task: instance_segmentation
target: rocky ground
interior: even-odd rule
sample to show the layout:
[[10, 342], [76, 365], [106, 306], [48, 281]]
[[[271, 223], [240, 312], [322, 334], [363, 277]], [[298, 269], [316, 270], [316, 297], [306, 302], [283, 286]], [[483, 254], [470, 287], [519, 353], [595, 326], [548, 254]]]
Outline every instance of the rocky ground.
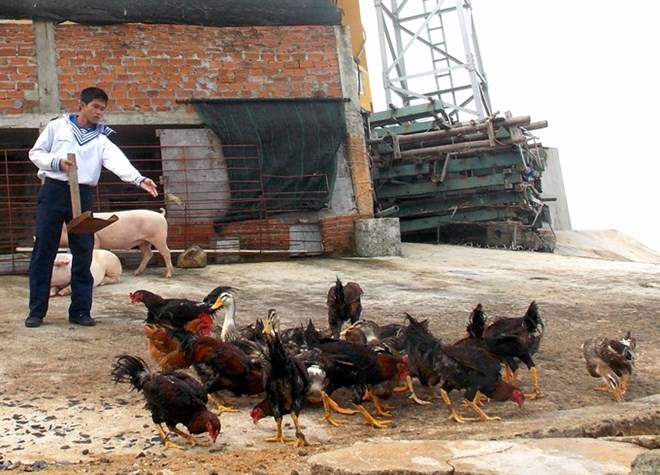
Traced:
[[[69, 325], [66, 321], [68, 298], [54, 298], [45, 324], [37, 329], [26, 329], [27, 276], [0, 276], [2, 356], [0, 360], [0, 469], [46, 470], [50, 473], [163, 474], [253, 473], [268, 474], [313, 473], [307, 461], [311, 456], [368, 440], [492, 440], [518, 438], [628, 436], [659, 435], [660, 410], [656, 394], [660, 394], [660, 332], [656, 331], [660, 312], [660, 256], [624, 242], [618, 250], [616, 233], [599, 252], [577, 248], [575, 238], [559, 238], [556, 254], [404, 243], [401, 257], [333, 259], [307, 258], [273, 262], [212, 265], [202, 269], [178, 270], [172, 280], [163, 279], [164, 267], [149, 267], [146, 276], [134, 277], [125, 267], [122, 283], [96, 288], [94, 314], [99, 324], [92, 329]], [[544, 398], [528, 402], [521, 411], [514, 403], [490, 403], [485, 410], [503, 420], [460, 425], [447, 420], [447, 409], [438, 399], [428, 406], [417, 406], [402, 393], [392, 397], [393, 422], [386, 430], [367, 427], [359, 416], [345, 417], [347, 423], [336, 429], [322, 421], [322, 408], [312, 405], [303, 411], [301, 419], [311, 447], [300, 448], [263, 441], [275, 431], [274, 421], [267, 419], [253, 426], [247, 412], [256, 399], [236, 399], [239, 412], [221, 415], [222, 432], [216, 444], [184, 451], [164, 450], [143, 405], [143, 396], [111, 381], [110, 369], [116, 355], [125, 352], [148, 358], [141, 325], [146, 313], [144, 307], [129, 304], [128, 292], [143, 288], [165, 296], [200, 299], [218, 284], [237, 287], [237, 322], [245, 324], [265, 315], [267, 308], [277, 308], [285, 327], [312, 319], [319, 328], [327, 326], [325, 296], [335, 277], [358, 282], [364, 290], [362, 317], [380, 322], [401, 322], [404, 312], [431, 322], [431, 330], [449, 342], [462, 336], [470, 310], [481, 302], [488, 316], [521, 316], [531, 301], [536, 300], [547, 331], [536, 358]], [[637, 338], [638, 359], [625, 404], [592, 389], [600, 383], [587, 374], [579, 347], [585, 339], [599, 334], [618, 338], [630, 329]], [[522, 388], [530, 389], [529, 375], [522, 371]], [[338, 400], [348, 402], [349, 393], [337, 392]], [[287, 416], [285, 432], [293, 433]]]

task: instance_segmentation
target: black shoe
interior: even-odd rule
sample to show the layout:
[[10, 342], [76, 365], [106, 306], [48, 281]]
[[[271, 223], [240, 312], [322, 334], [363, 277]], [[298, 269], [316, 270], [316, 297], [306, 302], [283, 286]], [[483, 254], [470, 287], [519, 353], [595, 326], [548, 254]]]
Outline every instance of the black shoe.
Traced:
[[90, 316], [86, 315], [81, 315], [83, 316], [73, 317], [69, 317], [69, 323], [84, 326], [95, 326], [96, 323], [94, 319]]
[[39, 327], [43, 322], [43, 318], [34, 316], [28, 316], [25, 321], [25, 327], [33, 328], [35, 327]]

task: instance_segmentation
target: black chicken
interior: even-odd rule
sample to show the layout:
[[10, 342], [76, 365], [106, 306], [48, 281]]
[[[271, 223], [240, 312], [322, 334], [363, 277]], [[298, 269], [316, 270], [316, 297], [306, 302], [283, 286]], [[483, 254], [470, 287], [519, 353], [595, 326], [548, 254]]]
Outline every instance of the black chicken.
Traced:
[[276, 442], [283, 442], [292, 440], [282, 435], [282, 425], [283, 415], [289, 414], [293, 421], [296, 432], [296, 439], [295, 446], [300, 447], [309, 445], [300, 427], [299, 416], [306, 399], [309, 386], [309, 380], [305, 366], [298, 360], [289, 355], [283, 345], [277, 333], [273, 335], [267, 335], [266, 340], [268, 348], [268, 363], [264, 368], [263, 376], [266, 399], [255, 406], [249, 413], [255, 423], [267, 414], [272, 415], [277, 425], [277, 435], [266, 440]]
[[339, 339], [341, 328], [344, 322], [349, 321], [354, 324], [360, 317], [362, 309], [361, 298], [363, 291], [357, 282], [349, 282], [344, 285], [337, 276], [336, 282], [329, 290], [327, 295], [328, 317], [328, 322], [331, 332], [333, 338]]
[[217, 300], [222, 293], [232, 289], [229, 287], [223, 286], [219, 286], [209, 293], [202, 302], [198, 302], [184, 298], [166, 298], [147, 290], [142, 289], [129, 293], [130, 303], [143, 303], [147, 309], [147, 314], [146, 323], [156, 323], [170, 325], [176, 327], [181, 328], [187, 323], [197, 318], [204, 313], [213, 315], [219, 306]]
[[480, 348], [465, 346], [442, 345], [441, 340], [434, 337], [427, 328], [427, 322], [420, 323], [411, 316], [407, 315], [408, 324], [404, 332], [404, 342], [411, 373], [418, 377], [421, 383], [431, 388], [440, 384], [440, 395], [451, 411], [450, 418], [462, 423], [472, 419], [463, 418], [456, 413], [452, 406], [448, 393], [454, 389], [465, 389], [464, 397], [466, 404], [476, 412], [481, 420], [491, 420], [500, 418], [487, 416], [478, 406], [480, 393], [496, 401], [512, 400], [522, 406], [524, 399], [524, 393], [512, 385], [501, 380], [500, 373], [501, 363], [488, 352]]
[[517, 378], [518, 360], [522, 361], [530, 371], [533, 387], [533, 394], [527, 396], [533, 399], [537, 399], [543, 396], [540, 390], [536, 366], [532, 358], [539, 348], [544, 330], [544, 325], [538, 312], [538, 307], [535, 301], [532, 301], [523, 317], [501, 318], [487, 325], [483, 334], [488, 350], [503, 361], [513, 374], [512, 383], [517, 386]]
[[601, 377], [605, 383], [604, 387], [595, 389], [612, 393], [618, 402], [624, 402], [623, 395], [627, 392], [627, 387], [633, 368], [636, 357], [635, 353], [636, 341], [629, 330], [623, 339], [617, 341], [604, 337], [597, 337], [586, 340], [582, 346], [583, 353], [589, 374], [593, 377]]
[[377, 428], [385, 428], [391, 421], [376, 420], [362, 405], [365, 399], [365, 395], [370, 398], [379, 416], [392, 417], [380, 404], [374, 387], [392, 380], [392, 388], [401, 378], [405, 379], [407, 375], [407, 364], [401, 355], [391, 352], [384, 347], [378, 349], [342, 340], [324, 339], [318, 339], [318, 333], [307, 335], [316, 340], [308, 343], [315, 350], [310, 350], [300, 355], [309, 371], [313, 367], [321, 370], [324, 375], [323, 389], [320, 394], [324, 404], [325, 418], [330, 424], [336, 425], [340, 424], [332, 416], [330, 410], [345, 414], [351, 414], [355, 412], [341, 408], [330, 396], [335, 390], [343, 387], [352, 389], [353, 393], [352, 401], [354, 406], [363, 416], [368, 424]]
[[[218, 417], [206, 408], [207, 396], [205, 388], [196, 380], [187, 374], [176, 372], [152, 373], [144, 361], [140, 358], [125, 354], [118, 356], [111, 372], [115, 382], [128, 382], [137, 390], [142, 392], [146, 400], [146, 409], [150, 411], [154, 423], [165, 447], [183, 448], [169, 440], [171, 432], [175, 432], [194, 445], [200, 445], [199, 441], [191, 435], [207, 432], [214, 443], [221, 429], [221, 425]], [[182, 431], [175, 426], [180, 423], [188, 428], [189, 434]], [[170, 431], [166, 433], [162, 426], [164, 422]]]

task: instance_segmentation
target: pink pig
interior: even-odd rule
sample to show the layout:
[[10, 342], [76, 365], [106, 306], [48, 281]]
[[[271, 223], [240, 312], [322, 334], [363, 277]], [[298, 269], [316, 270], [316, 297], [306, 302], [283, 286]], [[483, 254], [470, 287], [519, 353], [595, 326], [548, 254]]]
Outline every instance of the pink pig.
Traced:
[[[155, 211], [139, 209], [133, 210], [98, 213], [92, 215], [97, 218], [107, 219], [114, 214], [119, 218], [116, 222], [95, 233], [95, 249], [131, 249], [138, 246], [142, 254], [142, 259], [134, 274], [141, 276], [153, 254], [151, 249], [152, 245], [157, 249], [163, 258], [167, 269], [165, 277], [170, 278], [173, 274], [173, 268], [170, 251], [167, 245], [168, 226], [165, 216], [165, 210], [161, 209], [160, 213]], [[60, 244], [62, 246], [67, 246], [68, 242], [66, 230], [64, 227]]]
[[[122, 267], [119, 259], [116, 255], [109, 251], [96, 248], [93, 252], [93, 259], [90, 269], [94, 279], [94, 287], [102, 285], [117, 283], [121, 280]], [[70, 285], [72, 255], [67, 253], [60, 253], [55, 257], [51, 285], [50, 296], [60, 295], [61, 296], [69, 295], [71, 292]]]

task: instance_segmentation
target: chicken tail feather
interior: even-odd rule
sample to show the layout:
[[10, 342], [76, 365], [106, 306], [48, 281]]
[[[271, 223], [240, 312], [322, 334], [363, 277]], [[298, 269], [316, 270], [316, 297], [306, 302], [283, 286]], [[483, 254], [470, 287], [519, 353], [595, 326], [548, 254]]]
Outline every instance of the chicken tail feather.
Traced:
[[129, 383], [138, 391], [142, 390], [144, 384], [151, 376], [151, 372], [144, 360], [138, 357], [126, 354], [117, 355], [117, 360], [112, 370], [112, 377], [116, 383], [122, 382]]

